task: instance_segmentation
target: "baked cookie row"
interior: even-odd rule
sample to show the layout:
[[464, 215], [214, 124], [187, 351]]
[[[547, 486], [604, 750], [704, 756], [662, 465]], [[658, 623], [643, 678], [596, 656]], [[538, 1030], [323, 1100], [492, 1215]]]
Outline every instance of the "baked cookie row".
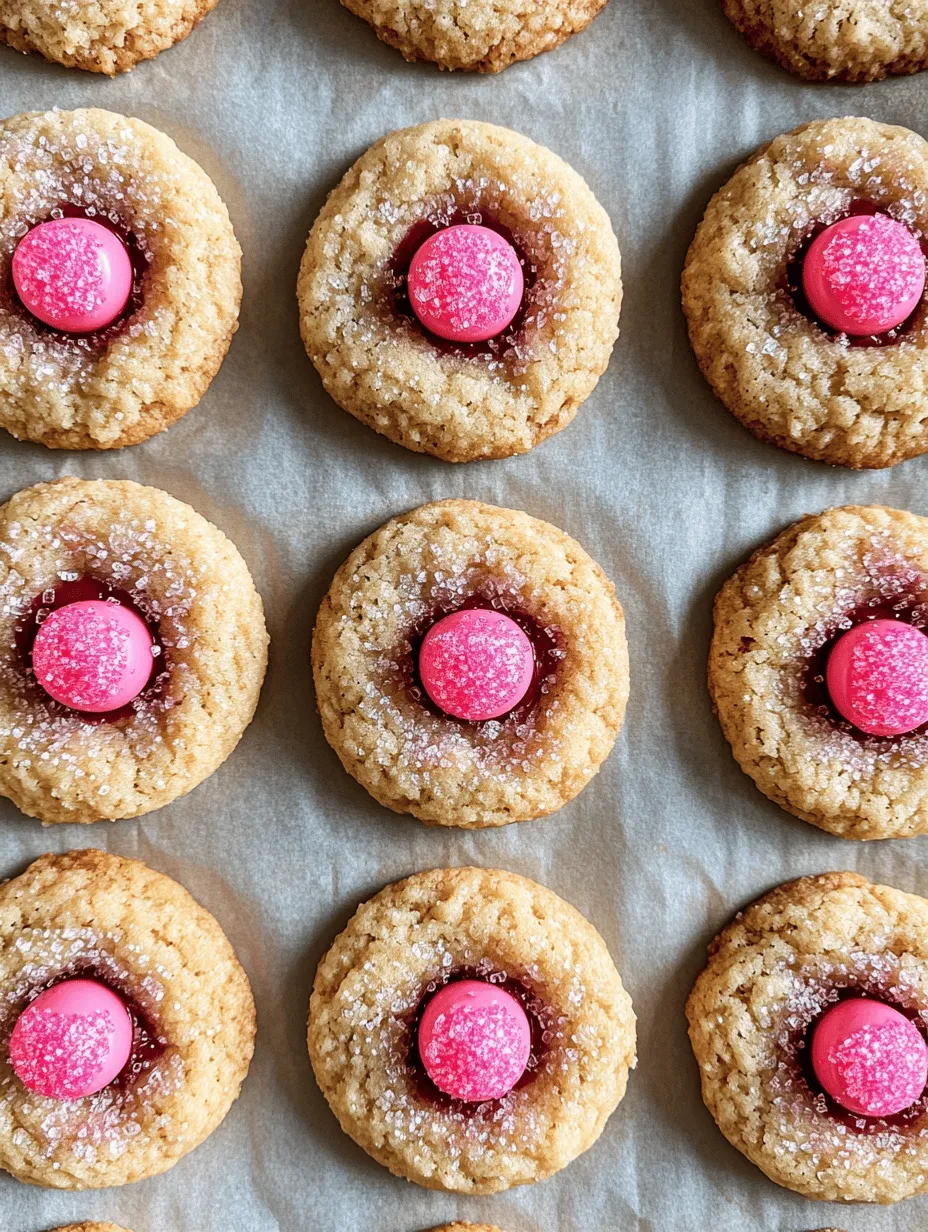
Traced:
[[[309, 238], [299, 277], [298, 294], [302, 337], [328, 391], [352, 415], [409, 448], [457, 462], [522, 453], [569, 424], [607, 366], [617, 333], [621, 297], [620, 254], [608, 217], [580, 176], [554, 154], [509, 130], [475, 122], [439, 121], [391, 134], [366, 153], [332, 193]], [[55, 448], [108, 449], [137, 443], [170, 426], [201, 399], [225, 356], [239, 319], [241, 254], [225, 207], [209, 178], [164, 135], [136, 120], [95, 109], [16, 116], [0, 125], [0, 424], [15, 436]]]
[[[428, 1188], [484, 1195], [547, 1178], [594, 1144], [623, 1095], [635, 1057], [635, 1019], [631, 1002], [601, 936], [572, 906], [534, 882], [500, 869], [436, 869], [391, 885], [361, 907], [319, 963], [309, 1008], [308, 1050], [319, 1086], [346, 1133], [389, 1170]], [[168, 1170], [216, 1129], [238, 1095], [255, 1046], [255, 1008], [248, 981], [218, 923], [175, 882], [134, 860], [88, 850], [44, 856], [0, 888], [0, 1167], [24, 1181], [59, 1189], [101, 1188], [137, 1181]]]

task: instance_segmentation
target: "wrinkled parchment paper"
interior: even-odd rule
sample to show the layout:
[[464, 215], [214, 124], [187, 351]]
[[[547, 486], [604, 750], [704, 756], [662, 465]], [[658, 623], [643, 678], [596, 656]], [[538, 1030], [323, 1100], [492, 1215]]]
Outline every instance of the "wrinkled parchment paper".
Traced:
[[[11, 876], [44, 851], [95, 845], [140, 858], [183, 883], [225, 926], [252, 980], [260, 1013], [257, 1054], [241, 1098], [217, 1133], [167, 1175], [120, 1190], [69, 1195], [0, 1179], [0, 1232], [36, 1232], [78, 1219], [112, 1220], [139, 1232], [415, 1232], [455, 1218], [497, 1224], [508, 1232], [802, 1232], [829, 1224], [852, 1230], [925, 1228], [928, 1197], [888, 1210], [836, 1209], [779, 1190], [725, 1143], [701, 1103], [682, 1010], [710, 937], [742, 905], [772, 885], [800, 874], [848, 867], [907, 890], [928, 893], [928, 838], [857, 846], [815, 831], [766, 801], [736, 767], [711, 713], [703, 679], [713, 596], [723, 579], [759, 543], [802, 514], [845, 502], [882, 502], [928, 515], [928, 457], [873, 475], [829, 469], [756, 442], [717, 404], [699, 376], [685, 337], [676, 288], [687, 245], [709, 196], [760, 142], [810, 119], [856, 112], [928, 133], [928, 76], [855, 88], [805, 86], [755, 57], [723, 19], [718, 0], [614, 0], [588, 31], [554, 53], [486, 79], [441, 74], [429, 65], [408, 66], [334, 0], [225, 0], [185, 44], [113, 82], [0, 50], [0, 113], [92, 104], [138, 116], [167, 132], [215, 178], [245, 252], [243, 325], [203, 404], [167, 433], [118, 454], [66, 454], [0, 438], [0, 496], [62, 474], [133, 479], [168, 490], [217, 523], [241, 549], [264, 596], [272, 639], [271, 669], [256, 720], [227, 764], [189, 797], [139, 821], [45, 829], [0, 801], [0, 876]], [[583, 174], [610, 213], [623, 251], [626, 289], [621, 336], [610, 370], [571, 427], [524, 458], [456, 467], [403, 451], [356, 422], [326, 398], [300, 343], [293, 287], [306, 233], [327, 192], [356, 157], [386, 130], [442, 116], [477, 118], [512, 126], [554, 149]], [[429, 1193], [390, 1176], [342, 1135], [314, 1085], [303, 1040], [307, 998], [316, 961], [358, 903], [389, 881], [431, 866], [466, 863], [505, 867], [543, 882], [575, 904], [604, 934], [634, 999], [640, 1026], [640, 1065], [597, 1146], [550, 1182], [484, 1200]], [[466, 496], [524, 509], [573, 533], [614, 578], [629, 619], [633, 683], [626, 728], [600, 776], [558, 816], [490, 833], [431, 830], [381, 809], [344, 773], [322, 737], [312, 698], [307, 646], [316, 607], [336, 567], [359, 540], [394, 513], [442, 496]]]

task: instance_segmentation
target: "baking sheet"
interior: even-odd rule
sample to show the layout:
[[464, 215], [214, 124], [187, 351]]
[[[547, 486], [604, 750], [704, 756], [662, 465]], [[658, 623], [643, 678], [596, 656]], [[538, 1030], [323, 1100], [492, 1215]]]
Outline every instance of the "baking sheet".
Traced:
[[[0, 1176], [0, 1232], [36, 1232], [77, 1219], [113, 1220], [139, 1232], [411, 1232], [456, 1218], [497, 1224], [508, 1232], [723, 1232], [925, 1228], [928, 1198], [885, 1210], [828, 1207], [779, 1190], [725, 1143], [701, 1104], [682, 1008], [709, 939], [737, 908], [774, 884], [801, 874], [848, 867], [908, 890], [928, 892], [928, 839], [855, 846], [812, 829], [766, 801], [736, 767], [711, 713], [703, 679], [713, 593], [754, 547], [797, 517], [840, 502], [883, 502], [928, 515], [928, 457], [875, 475], [832, 470], [757, 443], [716, 403], [697, 373], [679, 312], [677, 282], [688, 242], [709, 196], [761, 141], [812, 118], [853, 113], [928, 131], [928, 76], [856, 88], [805, 86], [755, 57], [723, 19], [718, 0], [614, 0], [588, 31], [558, 51], [490, 78], [441, 75], [432, 66], [408, 66], [333, 0], [226, 0], [185, 44], [113, 82], [0, 50], [0, 113], [94, 104], [138, 116], [167, 132], [211, 173], [228, 204], [245, 254], [242, 329], [203, 404], [165, 434], [118, 454], [62, 454], [0, 438], [0, 495], [61, 474], [134, 479], [168, 490], [220, 525], [246, 556], [266, 603], [272, 640], [271, 668], [256, 720], [227, 764], [189, 797], [139, 821], [44, 829], [0, 801], [0, 876], [12, 875], [43, 851], [95, 845], [140, 858], [182, 882], [225, 926], [252, 980], [260, 1013], [257, 1054], [241, 1098], [218, 1132], [167, 1175], [123, 1189], [75, 1195], [35, 1189]], [[306, 232], [326, 193], [355, 158], [386, 130], [442, 116], [477, 118], [511, 126], [552, 147], [584, 175], [611, 214], [623, 251], [626, 290], [621, 337], [610, 370], [571, 427], [526, 457], [455, 467], [401, 450], [354, 421], [326, 398], [300, 343], [293, 287]], [[313, 1083], [304, 1043], [305, 1010], [315, 962], [358, 903], [389, 881], [430, 866], [470, 863], [505, 867], [543, 882], [580, 908], [604, 934], [636, 1003], [641, 1063], [597, 1147], [549, 1182], [485, 1200], [430, 1193], [391, 1177], [341, 1134]], [[451, 495], [522, 508], [573, 533], [614, 578], [629, 619], [633, 689], [625, 730], [602, 773], [573, 804], [549, 819], [482, 834], [429, 829], [381, 809], [340, 769], [313, 712], [307, 645], [316, 607], [336, 567], [361, 538], [397, 511]]]

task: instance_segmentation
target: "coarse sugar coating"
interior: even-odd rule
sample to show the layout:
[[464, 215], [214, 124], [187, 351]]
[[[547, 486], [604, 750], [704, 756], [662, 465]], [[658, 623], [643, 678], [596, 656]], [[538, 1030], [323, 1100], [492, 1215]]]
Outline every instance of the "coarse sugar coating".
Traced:
[[783, 67], [809, 80], [873, 81], [890, 75], [909, 74], [923, 70], [928, 62], [928, 3], [924, 0], [809, 0], [723, 0], [726, 15], [757, 50], [778, 62]]
[[923, 728], [894, 738], [872, 737], [854, 729], [832, 710], [821, 684], [824, 656], [840, 632], [871, 616], [889, 615], [923, 629], [928, 623], [928, 519], [880, 506], [849, 506], [802, 519], [761, 548], [726, 583], [715, 600], [715, 627], [709, 657], [708, 686], [724, 733], [740, 766], [770, 798], [800, 818], [841, 837], [859, 839], [902, 837], [928, 832], [928, 733]]
[[[247, 1073], [254, 1046], [255, 1009], [248, 981], [217, 921], [176, 882], [138, 862], [92, 849], [40, 857], [21, 875], [0, 886], [0, 1166], [21, 1180], [50, 1188], [83, 1189], [122, 1185], [164, 1172], [207, 1137], [226, 1116]], [[6, 1043], [20, 1013], [45, 987], [72, 976], [90, 976], [107, 984], [125, 1000], [135, 1020], [135, 1045], [127, 1069], [103, 1091], [84, 1099], [60, 1102], [24, 1089], [10, 1068]]]
[[607, 0], [472, 0], [463, 6], [459, 0], [341, 0], [348, 9], [368, 22], [381, 40], [400, 50], [408, 61], [427, 60], [445, 69], [495, 73], [512, 64], [555, 48], [588, 25], [606, 4]]
[[0, 41], [21, 52], [38, 52], [48, 60], [68, 66], [111, 75], [131, 69], [140, 61], [151, 58], [185, 38], [202, 18], [214, 8], [217, 0], [113, 0], [0, 0]]
[[[592, 1145], [622, 1097], [635, 1056], [635, 1019], [629, 998], [600, 935], [572, 906], [534, 882], [501, 870], [464, 868], [427, 871], [390, 886], [361, 907], [318, 965], [310, 1007], [308, 1044], [316, 1080], [345, 1132], [379, 1163], [424, 1187], [466, 1193], [490, 1193], [547, 1178]], [[529, 1079], [498, 1101], [465, 1105], [437, 1097], [423, 1086], [412, 1057], [413, 1021], [422, 1001], [462, 969], [495, 983], [517, 981], [541, 1029]]]
[[[170, 426], [200, 401], [226, 354], [239, 319], [241, 254], [226, 208], [209, 177], [164, 134], [141, 121], [98, 109], [21, 114], [0, 123], [0, 425], [16, 437], [63, 449], [109, 449], [137, 443]], [[135, 263], [137, 284], [126, 315], [105, 329], [86, 335], [62, 334], [40, 324], [10, 295], [10, 267], [17, 243], [34, 225], [74, 212], [113, 226], [128, 244]]]
[[700, 1067], [703, 1098], [726, 1138], [774, 1181], [804, 1195], [828, 1201], [890, 1203], [928, 1191], [928, 1110], [925, 1096], [903, 1114], [887, 1119], [859, 1117], [836, 1109], [809, 1077], [805, 1059], [808, 1034], [820, 1016], [843, 996], [857, 993], [894, 1005], [924, 1032], [928, 1029], [928, 900], [868, 881], [856, 874], [839, 872], [801, 879], [781, 886], [742, 911], [710, 946], [708, 964], [697, 980], [687, 1006], [691, 1044]]
[[[531, 819], [556, 811], [582, 790], [611, 750], [624, 719], [629, 683], [624, 617], [611, 583], [578, 543], [563, 532], [524, 513], [471, 501], [449, 500], [428, 504], [389, 521], [360, 545], [339, 570], [321, 606], [313, 637], [313, 673], [324, 733], [344, 766], [382, 805], [432, 824], [478, 828]], [[418, 642], [436, 620], [469, 604], [504, 611], [528, 629], [536, 644], [536, 685], [515, 710], [494, 721], [464, 723], [431, 706], [418, 684], [416, 662]]]
[[829, 332], [803, 310], [790, 288], [791, 269], [817, 227], [835, 222], [857, 209], [878, 210], [905, 224], [923, 246], [928, 228], [928, 143], [910, 130], [850, 117], [814, 122], [777, 138], [755, 154], [711, 200], [689, 252], [681, 285], [690, 338], [702, 372], [728, 410], [761, 439], [821, 461], [857, 468], [887, 467], [928, 451], [928, 315], [924, 297], [906, 324], [876, 345]]
[[[267, 639], [261, 602], [244, 561], [224, 534], [189, 507], [157, 489], [123, 481], [64, 479], [23, 490], [0, 508], [0, 790], [23, 811], [46, 822], [89, 822], [134, 817], [162, 806], [191, 790], [221, 765], [234, 748], [254, 713], [266, 667]], [[18, 638], [38, 603], [55, 603], [56, 589], [88, 577], [131, 599], [157, 633], [165, 668], [128, 708], [103, 723], [54, 703], [33, 679]]]
[[[553, 153], [511, 130], [473, 121], [441, 120], [391, 133], [368, 150], [331, 193], [310, 234], [299, 277], [298, 294], [303, 342], [331, 398], [361, 421], [405, 447], [453, 461], [506, 457], [527, 451], [569, 423], [606, 368], [617, 335], [621, 290], [619, 249], [608, 218], [581, 177]], [[521, 310], [507, 331], [487, 343], [453, 346], [425, 334], [405, 300], [406, 271], [416, 246], [442, 227], [469, 223], [504, 229], [522, 256], [527, 286]]]

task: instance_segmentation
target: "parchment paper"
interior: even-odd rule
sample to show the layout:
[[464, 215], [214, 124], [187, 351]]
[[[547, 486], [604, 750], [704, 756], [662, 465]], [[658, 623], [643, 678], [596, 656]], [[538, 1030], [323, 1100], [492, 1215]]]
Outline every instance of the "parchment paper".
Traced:
[[[887, 1210], [826, 1207], [779, 1190], [725, 1143], [701, 1102], [682, 1009], [708, 940], [738, 908], [774, 884], [801, 874], [849, 867], [904, 889], [928, 893], [928, 839], [858, 846], [823, 834], [770, 804], [736, 767], [711, 713], [704, 682], [712, 595], [753, 548], [801, 514], [852, 501], [881, 502], [928, 515], [928, 457], [873, 475], [829, 469], [756, 442], [717, 404], [699, 376], [686, 340], [676, 287], [686, 248], [709, 196], [760, 142], [812, 118], [858, 113], [928, 132], [928, 76], [855, 88], [805, 86], [755, 57], [723, 19], [718, 0], [614, 0], [588, 31], [558, 51], [490, 78], [442, 75], [430, 65], [408, 66], [334, 0], [225, 0], [185, 44], [113, 82], [0, 50], [0, 113], [94, 104], [140, 117], [167, 132], [215, 178], [245, 252], [243, 325], [209, 394], [180, 424], [143, 445], [111, 454], [58, 454], [0, 435], [0, 496], [60, 474], [139, 479], [187, 501], [226, 531], [248, 560], [266, 604], [272, 638], [271, 668], [256, 721], [225, 766], [190, 796], [140, 821], [44, 829], [0, 801], [0, 876], [14, 875], [43, 851], [95, 845], [140, 858], [180, 881], [221, 920], [251, 977], [259, 1009], [258, 1051], [240, 1101], [210, 1140], [165, 1176], [122, 1189], [74, 1195], [37, 1189], [0, 1177], [0, 1232], [36, 1232], [77, 1219], [113, 1220], [138, 1232], [414, 1232], [454, 1218], [497, 1224], [508, 1232], [800, 1232], [830, 1224], [853, 1230], [925, 1228], [928, 1198]], [[387, 130], [441, 116], [477, 118], [512, 126], [554, 149], [583, 174], [611, 214], [623, 252], [626, 291], [620, 340], [609, 372], [570, 428], [524, 458], [456, 467], [405, 452], [356, 422], [327, 399], [300, 343], [293, 286], [306, 233], [327, 192], [359, 153]], [[505, 867], [543, 882], [575, 904], [603, 932], [635, 1001], [640, 1031], [640, 1065], [597, 1146], [551, 1181], [486, 1200], [429, 1193], [390, 1176], [343, 1136], [315, 1087], [305, 1049], [305, 1011], [315, 963], [359, 902], [388, 882], [425, 867], [466, 863]], [[396, 512], [445, 496], [473, 497], [526, 510], [573, 533], [613, 577], [628, 614], [634, 683], [625, 731], [600, 776], [568, 807], [550, 819], [480, 834], [430, 829], [381, 809], [343, 771], [322, 737], [312, 698], [307, 646], [317, 605], [339, 563], [362, 537]]]

